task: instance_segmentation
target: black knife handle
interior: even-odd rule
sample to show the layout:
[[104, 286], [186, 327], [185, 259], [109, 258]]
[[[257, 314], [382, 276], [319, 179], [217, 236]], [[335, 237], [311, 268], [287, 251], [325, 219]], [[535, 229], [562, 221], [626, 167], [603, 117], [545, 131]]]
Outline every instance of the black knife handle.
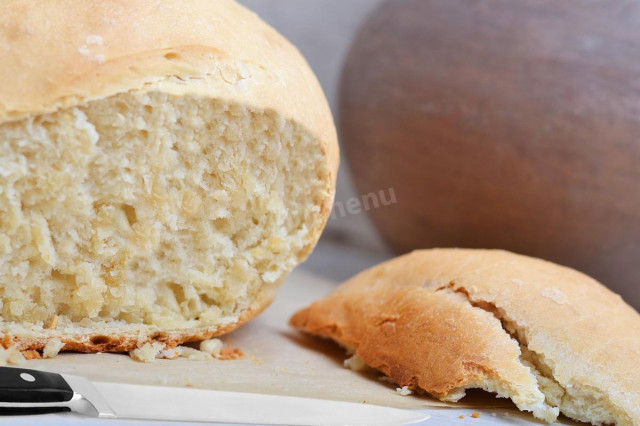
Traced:
[[0, 367], [0, 404], [5, 403], [56, 403], [69, 401], [73, 398], [74, 392], [61, 375], [55, 373], [26, 369], [7, 367]]
[[3, 416], [17, 416], [32, 415], [49, 414], [66, 412], [70, 412], [72, 410], [68, 407], [55, 407], [50, 407], [0, 407], [0, 418]]

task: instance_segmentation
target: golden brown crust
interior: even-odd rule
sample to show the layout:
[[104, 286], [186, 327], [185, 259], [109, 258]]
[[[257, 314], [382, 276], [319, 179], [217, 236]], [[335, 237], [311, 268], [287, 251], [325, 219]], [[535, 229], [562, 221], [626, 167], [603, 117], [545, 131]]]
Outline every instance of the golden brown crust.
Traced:
[[[584, 274], [544, 261], [501, 251], [485, 250], [437, 249], [419, 251], [397, 258], [366, 271], [349, 280], [327, 297], [296, 313], [290, 323], [303, 331], [335, 340], [353, 349], [368, 364], [382, 371], [399, 384], [420, 388], [437, 397], [447, 397], [461, 387], [475, 387], [485, 379], [515, 383], [524, 388], [525, 375], [514, 376], [520, 363], [518, 343], [538, 356], [538, 360], [551, 370], [553, 379], [564, 394], [565, 402], [577, 397], [575, 392], [594, 392], [607, 407], [614, 407], [621, 423], [633, 419], [640, 420], [640, 370], [627, 368], [640, 362], [640, 316], [618, 296]], [[569, 412], [577, 419], [580, 413]]]
[[[352, 294], [335, 297], [316, 303], [294, 315], [290, 324], [307, 332], [336, 340], [347, 347], [356, 348], [356, 354], [370, 366], [383, 372], [401, 386], [422, 389], [442, 399], [456, 389], [481, 381], [488, 374], [509, 373], [517, 369], [518, 347], [507, 338], [495, 318], [473, 308], [461, 297], [445, 292], [426, 292], [418, 287], [390, 287], [377, 286], [367, 289], [366, 300], [357, 303]], [[476, 327], [469, 327], [471, 323], [484, 330], [484, 334], [478, 335]]]
[[[186, 5], [178, 0], [164, 1], [160, 6], [155, 0], [131, 1], [13, 0], [0, 5], [0, 45], [4, 46], [3, 65], [0, 69], [0, 124], [27, 116], [32, 116], [131, 91], [159, 91], [177, 95], [191, 95], [223, 99], [260, 110], [273, 110], [283, 117], [301, 125], [315, 137], [325, 152], [327, 164], [326, 197], [318, 201], [324, 221], [316, 228], [310, 230], [313, 242], [297, 255], [301, 261], [310, 253], [328, 218], [333, 199], [339, 157], [336, 132], [327, 102], [316, 78], [304, 59], [290, 43], [251, 12], [231, 0], [195, 0]], [[183, 342], [207, 339], [233, 330], [257, 315], [272, 302], [277, 288], [276, 284], [263, 288], [252, 305], [233, 322], [221, 327], [166, 332], [99, 334], [37, 330], [20, 333], [19, 340], [10, 330], [6, 333], [22, 351], [42, 350], [49, 339], [56, 337], [65, 342], [64, 351], [95, 352], [99, 351], [126, 352], [148, 341], [162, 341], [170, 347]]]

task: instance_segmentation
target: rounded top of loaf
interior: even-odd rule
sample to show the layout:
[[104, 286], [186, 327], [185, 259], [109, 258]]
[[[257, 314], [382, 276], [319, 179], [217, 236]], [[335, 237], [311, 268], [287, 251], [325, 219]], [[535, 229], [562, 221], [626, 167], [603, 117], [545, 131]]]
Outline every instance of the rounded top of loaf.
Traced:
[[206, 97], [219, 97], [261, 109], [276, 111], [286, 118], [298, 122], [324, 143], [333, 164], [337, 168], [337, 138], [329, 107], [315, 76], [296, 48], [253, 13], [231, 0], [195, 0], [184, 2], [177, 0], [101, 1], [45, 0], [11, 0], [0, 5], [0, 40], [3, 62], [0, 72], [0, 123], [130, 91], [143, 89], [153, 83], [167, 82], [166, 90], [176, 94], [200, 94]]

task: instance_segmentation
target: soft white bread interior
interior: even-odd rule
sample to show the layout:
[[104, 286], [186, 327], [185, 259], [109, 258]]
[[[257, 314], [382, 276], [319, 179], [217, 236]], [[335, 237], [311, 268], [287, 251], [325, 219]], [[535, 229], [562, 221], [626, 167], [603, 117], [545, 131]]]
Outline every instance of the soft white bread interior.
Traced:
[[51, 339], [61, 339], [65, 350], [94, 351], [127, 351], [153, 340], [172, 346], [184, 341], [204, 339], [229, 331], [256, 315], [269, 304], [285, 275], [311, 252], [327, 220], [334, 193], [338, 156], [335, 130], [326, 100], [311, 70], [295, 48], [252, 13], [230, 0], [150, 0], [134, 1], [13, 0], [0, 4], [0, 43], [3, 61], [0, 77], [0, 331], [22, 350], [41, 350]]
[[496, 250], [436, 249], [417, 251], [381, 264], [352, 278], [327, 297], [296, 313], [291, 320], [292, 325], [306, 332], [333, 339], [352, 350], [368, 365], [383, 372], [400, 385], [423, 391], [444, 400], [457, 400], [465, 396], [465, 389], [480, 388], [512, 399], [517, 406], [548, 422], [554, 421], [560, 412], [574, 419], [595, 424], [640, 425], [640, 344], [640, 315], [617, 295], [583, 273], [545, 261]]

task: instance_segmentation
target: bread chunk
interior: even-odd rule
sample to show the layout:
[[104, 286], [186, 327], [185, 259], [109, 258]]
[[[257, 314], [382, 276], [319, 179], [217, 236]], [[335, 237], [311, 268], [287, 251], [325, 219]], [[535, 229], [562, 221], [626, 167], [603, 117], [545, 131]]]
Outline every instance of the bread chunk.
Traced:
[[186, 341], [203, 340], [232, 330], [267, 308], [287, 273], [310, 253], [325, 225], [333, 199], [338, 158], [335, 128], [324, 96], [311, 70], [295, 48], [252, 13], [230, 0], [182, 2], [129, 1], [97, 2], [16, 0], [0, 5], [0, 45], [5, 47], [0, 75], [0, 330], [21, 351], [43, 350], [50, 341], [62, 341], [62, 350], [127, 352], [157, 342], [167, 349]]
[[424, 391], [442, 400], [457, 401], [465, 395], [465, 389], [480, 388], [510, 399], [520, 408], [547, 422], [553, 422], [560, 412], [574, 419], [595, 424], [634, 425], [640, 423], [640, 370], [632, 367], [640, 362], [640, 315], [617, 295], [583, 273], [545, 261], [498, 250], [435, 249], [416, 251], [389, 261], [361, 273], [343, 284], [327, 297], [296, 313], [290, 323], [304, 332], [335, 340], [352, 351], [368, 365], [386, 374], [400, 386]]

